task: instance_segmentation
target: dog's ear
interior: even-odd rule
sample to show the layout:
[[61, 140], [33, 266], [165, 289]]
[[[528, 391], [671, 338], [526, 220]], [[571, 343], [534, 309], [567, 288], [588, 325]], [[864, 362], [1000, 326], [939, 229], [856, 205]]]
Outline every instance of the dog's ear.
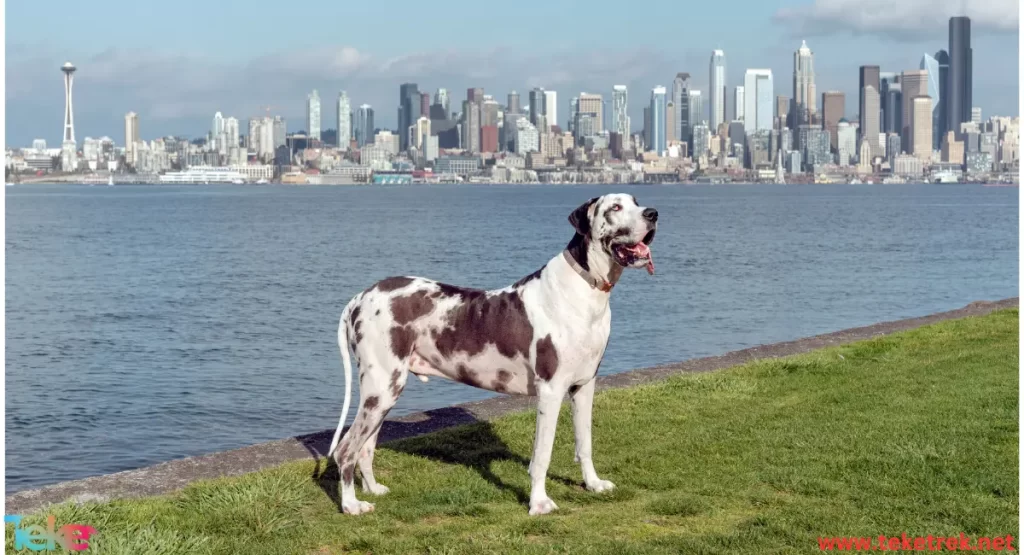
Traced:
[[587, 201], [572, 212], [569, 216], [568, 220], [580, 235], [587, 237], [590, 231], [590, 221], [589, 210], [596, 202], [601, 197], [594, 197]]

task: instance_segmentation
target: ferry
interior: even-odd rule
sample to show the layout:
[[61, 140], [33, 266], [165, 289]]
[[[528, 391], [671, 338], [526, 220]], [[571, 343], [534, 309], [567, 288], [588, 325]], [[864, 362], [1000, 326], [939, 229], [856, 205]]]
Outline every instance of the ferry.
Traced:
[[238, 171], [222, 168], [203, 166], [195, 166], [184, 171], [176, 172], [169, 172], [158, 177], [161, 184], [167, 183], [172, 184], [203, 184], [220, 183], [243, 184], [245, 181], [245, 176]]

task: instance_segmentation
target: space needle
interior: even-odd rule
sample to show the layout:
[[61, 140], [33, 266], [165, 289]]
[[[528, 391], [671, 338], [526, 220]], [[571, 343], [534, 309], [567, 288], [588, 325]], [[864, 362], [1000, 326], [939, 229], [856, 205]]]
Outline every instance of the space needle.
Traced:
[[61, 159], [61, 166], [64, 171], [75, 171], [78, 164], [74, 130], [73, 109], [72, 97], [73, 75], [77, 68], [71, 62], [67, 62], [60, 67], [64, 74], [65, 92], [65, 105], [64, 124]]
[[77, 68], [70, 62], [67, 62], [60, 67], [64, 74], [65, 94], [65, 108], [64, 121], [63, 142], [75, 142], [73, 112], [72, 97], [73, 75]]

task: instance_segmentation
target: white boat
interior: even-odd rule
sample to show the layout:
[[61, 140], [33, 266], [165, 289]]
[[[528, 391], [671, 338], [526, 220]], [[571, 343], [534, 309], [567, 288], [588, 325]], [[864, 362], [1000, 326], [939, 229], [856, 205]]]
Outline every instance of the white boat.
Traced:
[[256, 184], [267, 184], [269, 183], [268, 180], [264, 179], [261, 179], [257, 181]]
[[107, 185], [110, 186], [114, 186], [114, 184], [112, 174], [111, 174], [108, 179]]
[[185, 171], [175, 172], [169, 172], [159, 176], [159, 183], [184, 184], [201, 184], [234, 183], [232, 184], [244, 183], [245, 179], [244, 175], [237, 171], [226, 168], [205, 166], [194, 166]]

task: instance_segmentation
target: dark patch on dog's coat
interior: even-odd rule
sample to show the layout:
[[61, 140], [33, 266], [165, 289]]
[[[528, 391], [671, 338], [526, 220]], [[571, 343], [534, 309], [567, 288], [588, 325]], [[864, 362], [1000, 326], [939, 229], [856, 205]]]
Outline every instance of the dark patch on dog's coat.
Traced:
[[507, 391], [507, 384], [513, 379], [513, 374], [505, 369], [499, 369], [495, 378], [490, 387], [496, 392], [503, 393]]
[[400, 369], [395, 369], [392, 374], [390, 387], [393, 398], [397, 399], [400, 394], [404, 388], [404, 384], [399, 384], [399, 380], [401, 376], [401, 372]]
[[575, 395], [575, 393], [579, 390], [581, 386], [579, 385], [573, 385], [569, 387], [568, 392], [571, 395]]
[[434, 308], [435, 304], [426, 291], [418, 291], [409, 295], [392, 298], [390, 304], [392, 313], [394, 320], [397, 324], [406, 324], [414, 321], [430, 313]]
[[403, 277], [389, 277], [378, 282], [371, 289], [376, 289], [382, 292], [391, 292], [407, 286], [413, 282], [413, 278], [401, 276]]
[[478, 379], [478, 376], [476, 371], [469, 368], [463, 364], [459, 364], [457, 367], [457, 380], [465, 384], [476, 387], [482, 388], [482, 385]]
[[528, 283], [534, 280], [540, 279], [543, 269], [542, 267], [534, 272], [522, 278], [513, 284], [513, 288], [521, 288]]
[[537, 341], [536, 354], [536, 365], [535, 365], [537, 376], [545, 381], [549, 381], [554, 375], [557, 370], [558, 364], [558, 355], [556, 351], [550, 333], [547, 336]]
[[342, 475], [344, 483], [351, 483], [354, 478], [354, 462], [353, 464], [349, 464], [344, 467]]
[[525, 305], [517, 290], [490, 296], [482, 296], [466, 299], [447, 313], [446, 327], [435, 334], [435, 344], [438, 351], [443, 357], [450, 359], [454, 352], [464, 352], [471, 356], [481, 353], [488, 344], [494, 344], [500, 354], [508, 358], [513, 358], [518, 354], [528, 358], [533, 334], [533, 327], [527, 315]]
[[376, 408], [379, 402], [379, 397], [375, 395], [367, 397], [364, 403], [364, 407], [368, 410], [372, 410]]
[[[355, 337], [355, 344], [362, 343], [363, 335], [361, 332], [361, 328], [362, 322], [358, 319], [361, 313], [361, 308], [358, 303], [351, 311], [349, 320], [353, 331], [352, 335]], [[352, 350], [355, 351], [355, 345], [352, 345]]]
[[390, 331], [391, 341], [391, 347], [393, 354], [401, 359], [405, 359], [411, 354], [416, 337], [416, 332], [408, 326], [393, 326]]

